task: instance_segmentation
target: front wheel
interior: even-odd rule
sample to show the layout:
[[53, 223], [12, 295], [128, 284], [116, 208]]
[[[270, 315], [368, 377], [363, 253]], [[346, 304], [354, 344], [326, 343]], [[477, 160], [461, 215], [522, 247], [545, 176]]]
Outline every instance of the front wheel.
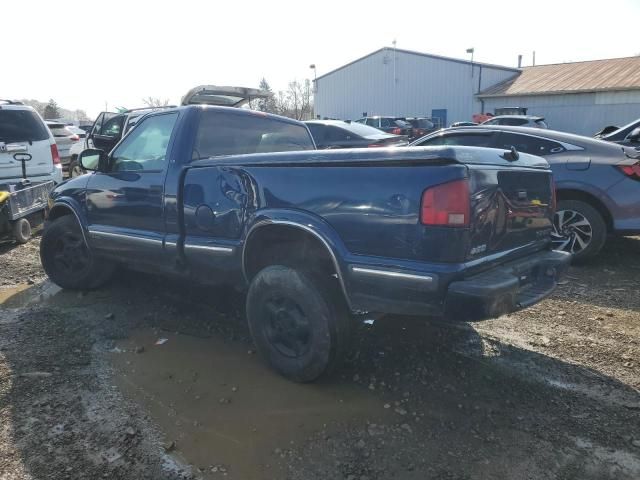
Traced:
[[601, 214], [592, 206], [584, 201], [576, 200], [563, 200], [558, 202], [557, 209], [554, 218], [554, 223], [552, 235], [552, 243], [554, 249], [568, 252], [573, 254], [575, 260], [585, 260], [594, 256], [602, 249], [606, 240], [607, 231], [605, 222]]
[[304, 271], [281, 265], [275, 265], [264, 268], [253, 278], [247, 296], [246, 306], [247, 316], [252, 337], [259, 352], [276, 371], [290, 380], [301, 382], [309, 382], [332, 370], [342, 359], [349, 341], [350, 319], [342, 298], [334, 292], [331, 283]]
[[73, 216], [67, 215], [54, 220], [45, 228], [40, 245], [40, 255], [43, 268], [51, 280], [62, 288], [71, 289], [91, 289], [99, 287], [111, 277], [115, 268], [113, 264], [98, 258], [90, 251], [83, 238], [81, 227]]

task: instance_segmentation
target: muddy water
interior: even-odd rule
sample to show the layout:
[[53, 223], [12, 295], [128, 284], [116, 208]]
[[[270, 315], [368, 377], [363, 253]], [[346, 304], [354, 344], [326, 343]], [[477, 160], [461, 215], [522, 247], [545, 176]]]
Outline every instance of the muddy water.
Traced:
[[7, 308], [17, 308], [32, 305], [46, 300], [52, 297], [61, 291], [61, 288], [48, 281], [37, 286], [33, 286], [28, 284], [21, 284], [8, 287], [0, 287], [0, 306]]
[[[249, 353], [243, 344], [225, 342], [215, 337], [206, 339], [155, 332], [151, 329], [140, 331], [119, 344], [112, 356], [117, 370], [116, 381], [120, 387], [143, 404], [165, 433], [169, 441], [175, 440], [178, 451], [194, 466], [205, 468], [204, 477], [219, 478], [220, 473], [211, 473], [211, 465], [223, 465], [229, 478], [244, 479], [283, 478], [283, 472], [277, 472], [274, 462], [278, 451], [304, 442], [311, 433], [333, 424], [372, 418], [382, 422], [386, 417], [386, 412], [380, 399], [368, 395], [367, 391], [352, 384], [325, 383], [302, 385], [289, 382], [270, 371], [255, 354]], [[168, 340], [162, 345], [154, 344], [160, 337]], [[143, 353], [134, 353], [141, 347], [145, 348]]]

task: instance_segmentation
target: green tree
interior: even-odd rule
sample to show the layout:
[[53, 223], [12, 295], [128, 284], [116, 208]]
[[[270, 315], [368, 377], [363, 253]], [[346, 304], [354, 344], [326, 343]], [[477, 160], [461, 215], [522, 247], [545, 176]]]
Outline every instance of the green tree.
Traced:
[[60, 112], [57, 103], [52, 99], [50, 99], [44, 109], [44, 118], [47, 119], [56, 119], [60, 117]]
[[266, 98], [261, 98], [257, 100], [256, 105], [257, 110], [269, 113], [277, 113], [276, 103], [275, 101], [273, 92], [267, 80], [263, 77], [260, 82], [259, 86], [260, 90], [268, 93], [270, 95]]

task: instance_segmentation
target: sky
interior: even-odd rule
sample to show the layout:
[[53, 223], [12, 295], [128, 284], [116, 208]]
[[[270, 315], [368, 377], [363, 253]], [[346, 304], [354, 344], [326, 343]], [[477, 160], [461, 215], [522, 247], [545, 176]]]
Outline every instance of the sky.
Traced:
[[0, 98], [54, 99], [62, 108], [83, 109], [93, 117], [106, 108], [143, 106], [142, 99], [149, 96], [167, 99], [174, 105], [187, 90], [199, 84], [256, 86], [264, 76], [275, 91], [285, 89], [289, 81], [314, 77], [309, 65], [316, 64], [318, 76], [397, 40], [397, 48], [468, 59], [467, 49], [473, 47], [477, 61], [517, 67], [517, 54], [523, 54], [523, 65], [531, 65], [533, 50], [538, 64], [630, 56], [640, 54], [640, 42], [636, 28], [630, 27], [640, 16], [640, 0], [578, 1], [543, 0], [529, 1], [460, 0], [445, 2], [406, 0], [399, 2], [380, 1], [288, 0], [227, 2], [186, 0], [145, 2], [133, 0], [85, 1], [68, 3], [28, 0], [3, 0], [0, 16]]

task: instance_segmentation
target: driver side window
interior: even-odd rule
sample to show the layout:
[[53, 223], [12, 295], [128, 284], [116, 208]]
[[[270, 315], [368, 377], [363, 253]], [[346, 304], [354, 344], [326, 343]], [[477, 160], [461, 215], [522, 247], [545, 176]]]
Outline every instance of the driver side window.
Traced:
[[167, 150], [172, 131], [177, 118], [177, 112], [167, 114], [155, 115], [145, 119], [134, 129], [130, 133], [114, 151], [111, 160], [111, 172], [134, 171], [162, 171], [165, 167]]

